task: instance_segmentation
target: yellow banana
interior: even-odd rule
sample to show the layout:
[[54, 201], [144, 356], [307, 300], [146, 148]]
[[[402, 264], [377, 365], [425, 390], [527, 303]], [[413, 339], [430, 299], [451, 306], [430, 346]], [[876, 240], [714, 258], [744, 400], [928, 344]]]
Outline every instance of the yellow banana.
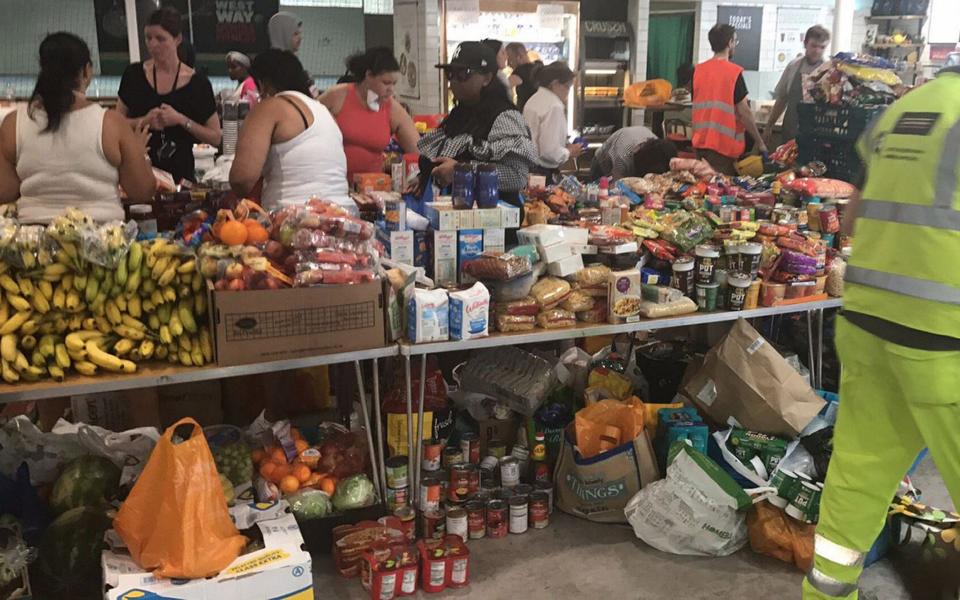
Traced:
[[0, 360], [0, 374], [2, 374], [2, 379], [8, 383], [15, 383], [20, 380], [20, 376], [7, 360]]
[[70, 290], [66, 296], [65, 305], [65, 309], [70, 312], [74, 312], [78, 310], [81, 302], [79, 293], [75, 290]]
[[195, 272], [196, 268], [196, 263], [195, 259], [191, 258], [178, 266], [177, 271], [180, 274], [190, 274]]
[[141, 283], [141, 275], [139, 269], [130, 273], [128, 277], [124, 288], [127, 296], [131, 296], [136, 293]]
[[19, 283], [20, 295], [21, 295], [27, 298], [32, 297], [34, 290], [33, 282], [29, 278], [18, 276], [17, 279], [18, 285]]
[[37, 381], [47, 373], [45, 366], [33, 365], [28, 365], [25, 369], [21, 370], [20, 374], [25, 381]]
[[[82, 329], [83, 320], [80, 314], [73, 315], [67, 320], [65, 329], [72, 331], [76, 331]], [[64, 330], [60, 330], [60, 323], [58, 320], [57, 325], [57, 329], [62, 332]]]
[[24, 297], [14, 294], [8, 292], [6, 295], [7, 300], [12, 308], [18, 311], [24, 311], [31, 310], [31, 304]]
[[126, 311], [131, 317], [139, 319], [142, 315], [142, 302], [139, 296], [134, 296], [126, 300]]
[[140, 330], [145, 330], [146, 328], [145, 324], [129, 315], [124, 314], [121, 318], [123, 324], [129, 327]]
[[128, 277], [128, 268], [126, 260], [121, 260], [117, 266], [115, 273], [114, 279], [116, 284], [120, 287], [124, 287], [127, 281]]
[[88, 304], [93, 302], [99, 293], [100, 280], [95, 277], [88, 277], [84, 293], [85, 300]]
[[69, 272], [69, 268], [65, 265], [61, 263], [54, 263], [45, 267], [43, 273], [43, 278], [49, 281], [59, 281], [63, 276]]
[[60, 310], [64, 309], [65, 307], [66, 294], [62, 285], [57, 287], [54, 291], [52, 300], [52, 304], [55, 309]]
[[65, 345], [67, 349], [76, 351], [85, 349], [86, 342], [90, 340], [94, 340], [103, 336], [99, 331], [88, 331], [78, 331], [67, 335], [65, 339]]
[[43, 355], [38, 350], [34, 350], [31, 354], [30, 363], [36, 366], [46, 365], [47, 361]]
[[136, 372], [137, 368], [136, 363], [130, 360], [121, 359], [121, 372], [126, 373], [132, 373]]
[[41, 293], [36, 293], [31, 296], [31, 303], [33, 307], [37, 312], [41, 314], [45, 314], [49, 311], [51, 307], [49, 302], [45, 296]]
[[32, 315], [32, 311], [19, 311], [7, 319], [0, 327], [0, 335], [5, 335], [20, 330], [24, 323], [28, 321]]
[[124, 338], [117, 341], [114, 345], [113, 349], [117, 356], [125, 356], [133, 350], [135, 346], [135, 342], [128, 338]]
[[155, 314], [150, 314], [148, 318], [148, 325], [151, 331], [158, 331], [161, 325], [158, 316]]
[[122, 363], [120, 358], [104, 351], [98, 346], [98, 340], [90, 340], [86, 342], [85, 347], [89, 360], [96, 365], [105, 369], [112, 371], [120, 371], [122, 367]]
[[140, 345], [138, 349], [140, 357], [144, 360], [149, 360], [154, 354], [156, 347], [153, 341], [146, 339], [140, 343]]
[[73, 350], [67, 349], [68, 357], [74, 362], [87, 360], [87, 352], [83, 349], [77, 350]]
[[98, 315], [94, 317], [95, 319], [97, 330], [104, 334], [109, 334], [112, 330], [113, 326], [107, 318], [103, 316]]
[[168, 348], [164, 345], [159, 345], [155, 347], [154, 355], [156, 359], [161, 360], [168, 357]]
[[180, 286], [175, 291], [178, 298], [182, 300], [184, 299], [188, 299], [192, 292], [189, 285], [185, 284]]
[[178, 262], [173, 259], [157, 280], [157, 284], [162, 287], [169, 285], [173, 280], [177, 273], [176, 268], [177, 270]]
[[56, 344], [55, 349], [54, 356], [56, 364], [63, 369], [69, 368], [71, 364], [71, 359], [66, 346], [62, 343]]
[[66, 293], [66, 291], [73, 288], [74, 277], [75, 277], [73, 273], [66, 273], [61, 279], [59, 283]]
[[21, 334], [26, 335], [31, 335], [36, 333], [39, 331], [40, 323], [35, 319], [31, 319], [33, 318], [27, 320], [20, 326], [19, 330]]
[[122, 321], [120, 309], [112, 299], [106, 301], [104, 306], [106, 317], [112, 325], [119, 325]]
[[17, 371], [21, 372], [29, 367], [31, 363], [22, 352], [18, 352], [15, 358], [14, 365]]
[[14, 332], [0, 337], [0, 358], [9, 362], [13, 362], [16, 358], [18, 352], [17, 348], [18, 344], [18, 337]]
[[146, 338], [144, 330], [134, 328], [124, 325], [118, 325], [113, 328], [114, 332], [123, 337], [136, 341], [140, 341]]
[[127, 258], [127, 266], [129, 274], [131, 275], [135, 272], [139, 272], [143, 256], [143, 248], [141, 244], [135, 241], [130, 246]]
[[52, 357], [55, 351], [55, 336], [51, 335], [43, 335], [38, 342], [37, 349], [44, 357]]
[[166, 301], [163, 295], [159, 289], [154, 289], [151, 294], [150, 299], [152, 303], [158, 306], [163, 305]]
[[92, 331], [97, 328], [96, 320], [92, 317], [88, 317], [83, 319], [81, 326], [82, 330]]
[[143, 278], [140, 287], [146, 297], [152, 295], [154, 291], [158, 290], [155, 280], [149, 278], [149, 274], [144, 280]]
[[203, 366], [204, 362], [204, 357], [202, 351], [199, 346], [199, 343], [194, 343], [191, 352], [191, 360], [194, 366]]
[[179, 337], [183, 334], [184, 328], [178, 316], [177, 312], [173, 312], [170, 317], [169, 323], [168, 323], [172, 337]]
[[124, 295], [116, 295], [113, 299], [117, 306], [120, 311], [125, 313], [128, 312], [128, 302]]
[[198, 271], [194, 271], [191, 282], [191, 288], [194, 293], [200, 293], [204, 286], [204, 280], [202, 274]]
[[94, 363], [83, 360], [81, 360], [74, 363], [73, 368], [79, 373], [86, 376], [92, 376], [96, 374], [97, 367]]
[[192, 359], [189, 351], [181, 349], [178, 354], [180, 363], [184, 366], [193, 366]]
[[190, 333], [196, 333], [198, 328], [195, 320], [189, 306], [189, 301], [180, 301], [177, 313], [184, 330]]
[[206, 295], [201, 293], [194, 296], [194, 312], [198, 317], [202, 317], [206, 315], [207, 311], [207, 299]]
[[52, 301], [54, 290], [52, 283], [42, 280], [37, 283], [36, 289], [49, 301], [47, 302]]
[[59, 365], [55, 364], [49, 364], [47, 367], [48, 372], [52, 379], [57, 382], [61, 382], [64, 380], [65, 376], [63, 369]]
[[3, 296], [4, 295], [0, 294], [0, 324], [6, 322], [10, 316], [10, 309], [9, 304]]
[[199, 342], [205, 362], [209, 363], [213, 362], [213, 345], [209, 330], [205, 327], [200, 329], [199, 336]]
[[142, 311], [146, 313], [154, 314], [157, 310], [157, 306], [148, 298], [142, 300], [141, 305]]
[[79, 292], [84, 292], [87, 284], [88, 276], [86, 273], [79, 273], [74, 276], [73, 282], [73, 289]]
[[162, 325], [159, 329], [159, 335], [160, 341], [164, 344], [170, 344], [173, 340], [169, 327], [166, 325]]
[[20, 294], [20, 290], [19, 286], [13, 278], [9, 275], [4, 273], [5, 274], [0, 275], [0, 285], [7, 293], [16, 295]]
[[170, 302], [174, 302], [177, 300], [177, 296], [175, 290], [171, 287], [168, 286], [163, 288], [162, 292], [164, 300]]
[[162, 324], [169, 324], [172, 312], [172, 306], [163, 304], [162, 304], [157, 307], [156, 313], [158, 318]]
[[53, 334], [56, 330], [56, 321], [44, 320], [38, 329], [38, 333], [41, 335]]
[[159, 258], [155, 250], [156, 250], [157, 245], [155, 244], [150, 246], [147, 250], [143, 261], [142, 266], [152, 271], [156, 264]]
[[20, 346], [23, 350], [28, 351], [32, 351], [37, 345], [37, 340], [35, 336], [31, 335], [25, 335], [20, 341]]
[[151, 278], [155, 280], [159, 280], [164, 273], [168, 267], [171, 261], [170, 257], [165, 256], [157, 259], [155, 263], [151, 269]]
[[99, 315], [104, 315], [104, 311], [105, 303], [107, 299], [106, 293], [101, 289], [90, 305], [90, 310]]
[[168, 363], [173, 364], [177, 364], [179, 361], [179, 351], [175, 344], [167, 347], [167, 359]]
[[192, 350], [193, 346], [190, 337], [185, 335], [181, 335], [181, 336], [177, 338], [179, 349], [189, 352]]

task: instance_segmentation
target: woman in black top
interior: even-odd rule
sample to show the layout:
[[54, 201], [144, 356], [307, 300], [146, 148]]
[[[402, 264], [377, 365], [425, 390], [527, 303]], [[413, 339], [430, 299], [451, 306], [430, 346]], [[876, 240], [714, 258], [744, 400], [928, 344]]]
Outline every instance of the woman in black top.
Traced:
[[528, 99], [539, 90], [539, 86], [536, 80], [536, 71], [545, 65], [539, 60], [531, 62], [524, 44], [517, 42], [507, 43], [506, 50], [508, 64], [512, 70], [510, 81], [516, 92], [516, 106], [522, 112]]
[[154, 131], [149, 144], [149, 155], [154, 166], [169, 171], [177, 182], [183, 179], [194, 180], [193, 143], [200, 142], [215, 146], [220, 145], [221, 131], [215, 100], [210, 82], [178, 59], [177, 49], [182, 41], [182, 27], [180, 14], [174, 9], [165, 7], [153, 12], [145, 29], [146, 44], [151, 58], [143, 63], [131, 64], [122, 75], [117, 110], [137, 125], [145, 123]]

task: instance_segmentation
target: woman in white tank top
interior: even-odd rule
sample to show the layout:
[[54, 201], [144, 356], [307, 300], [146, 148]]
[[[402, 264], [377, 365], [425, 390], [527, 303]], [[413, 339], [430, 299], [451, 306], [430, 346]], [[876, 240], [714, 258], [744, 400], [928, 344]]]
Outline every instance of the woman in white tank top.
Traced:
[[340, 129], [327, 109], [309, 96], [309, 83], [301, 64], [291, 52], [272, 49], [258, 55], [251, 65], [251, 72], [264, 98], [251, 112], [241, 131], [230, 175], [231, 184], [235, 192], [242, 196], [248, 195], [263, 174], [262, 206], [270, 210], [289, 205], [302, 205], [312, 197], [332, 201], [355, 213], [357, 207], [348, 194], [346, 161]]
[[93, 74], [89, 51], [84, 41], [72, 34], [60, 32], [48, 35], [40, 45], [40, 73], [30, 102], [7, 116], [0, 127], [0, 203], [16, 202], [20, 222], [46, 224], [69, 207], [80, 209], [97, 221], [123, 220], [124, 213], [119, 197], [118, 182], [133, 202], [148, 202], [155, 189], [154, 177], [145, 156], [146, 135], [142, 132], [134, 132], [121, 116], [113, 111], [108, 111], [86, 99], [84, 92]]

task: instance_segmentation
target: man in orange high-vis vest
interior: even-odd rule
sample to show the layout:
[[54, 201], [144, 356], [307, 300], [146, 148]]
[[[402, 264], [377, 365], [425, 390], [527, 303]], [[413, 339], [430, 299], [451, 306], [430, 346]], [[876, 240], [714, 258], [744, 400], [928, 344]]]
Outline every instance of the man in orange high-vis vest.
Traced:
[[693, 106], [693, 132], [692, 144], [699, 158], [706, 160], [718, 172], [729, 175], [736, 175], [735, 162], [745, 150], [745, 130], [752, 136], [759, 151], [763, 153], [767, 151], [757, 127], [747, 98], [748, 92], [742, 76], [743, 68], [731, 61], [737, 42], [736, 29], [729, 24], [717, 24], [709, 31], [708, 38], [715, 54], [713, 58], [697, 65], [694, 71], [692, 90]]

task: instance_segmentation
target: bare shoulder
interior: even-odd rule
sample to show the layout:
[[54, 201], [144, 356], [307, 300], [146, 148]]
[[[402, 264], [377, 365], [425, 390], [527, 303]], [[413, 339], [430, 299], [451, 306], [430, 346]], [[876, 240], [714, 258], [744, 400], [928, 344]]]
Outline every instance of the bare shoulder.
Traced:
[[325, 91], [318, 99], [319, 101], [334, 113], [339, 112], [350, 88], [350, 84], [337, 84]]

